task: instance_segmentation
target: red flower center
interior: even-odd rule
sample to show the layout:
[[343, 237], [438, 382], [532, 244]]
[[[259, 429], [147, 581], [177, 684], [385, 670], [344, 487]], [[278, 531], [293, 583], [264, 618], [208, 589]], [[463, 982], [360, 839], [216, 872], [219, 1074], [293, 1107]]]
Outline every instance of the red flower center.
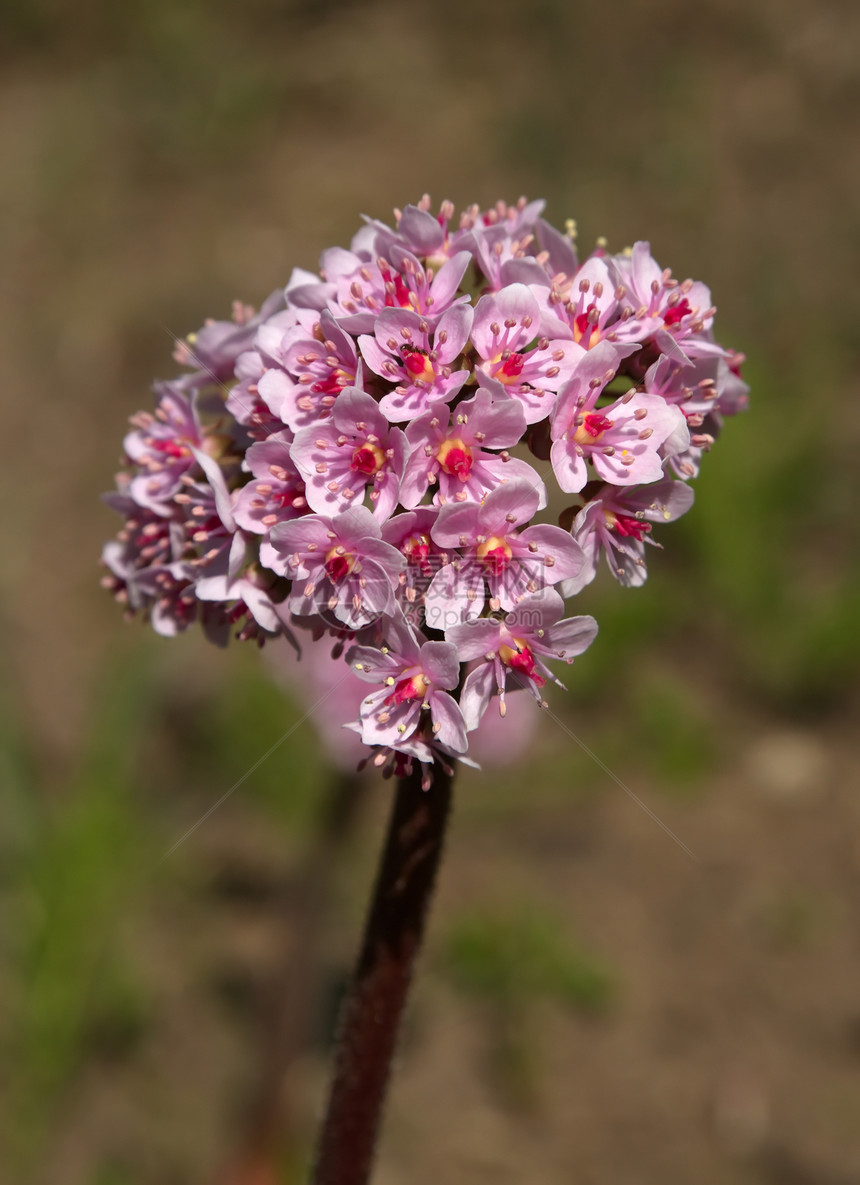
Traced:
[[151, 447], [156, 451], [161, 453], [173, 459], [184, 458], [190, 456], [190, 450], [186, 445], [180, 444], [178, 440], [174, 439], [157, 439], [152, 441]]
[[354, 451], [350, 467], [352, 471], [359, 472], [368, 476], [376, 474], [382, 467], [385, 461], [385, 455], [382, 449], [366, 441], [364, 445], [360, 446]]
[[436, 457], [443, 471], [450, 475], [456, 476], [463, 482], [467, 481], [473, 464], [473, 456], [470, 448], [460, 438], [449, 438], [442, 442], [437, 452]]
[[342, 546], [336, 546], [326, 555], [325, 570], [330, 580], [334, 583], [339, 583], [349, 575], [355, 563], [355, 556], [348, 554]]
[[597, 412], [593, 412], [585, 415], [582, 426], [587, 433], [595, 439], [605, 431], [611, 429], [613, 425], [613, 421], [607, 417]]
[[430, 540], [427, 534], [417, 534], [407, 538], [401, 545], [402, 553], [411, 561], [416, 562], [423, 572], [426, 568], [430, 549]]
[[591, 412], [584, 415], [581, 423], [575, 429], [572, 438], [578, 445], [593, 445], [603, 433], [613, 427], [613, 421], [599, 412]]
[[601, 334], [596, 320], [592, 321], [590, 315], [596, 306], [593, 302], [586, 310], [573, 318], [573, 324], [574, 340], [577, 344], [581, 344], [585, 349], [591, 349], [600, 340]]
[[413, 378], [432, 383], [435, 377], [433, 367], [425, 351], [413, 346], [404, 344], [400, 348], [406, 370]]
[[502, 363], [496, 376], [503, 382], [510, 381], [520, 376], [522, 372], [526, 359], [525, 355], [521, 353], [511, 353]]
[[651, 524], [630, 516], [622, 514], [613, 514], [614, 522], [611, 527], [619, 537], [632, 537], [641, 542], [644, 535], [651, 530]]
[[337, 395], [355, 379], [355, 373], [350, 374], [339, 368], [331, 370], [325, 378], [312, 384], [310, 389], [315, 393], [333, 395]]
[[491, 536], [477, 547], [477, 556], [484, 564], [492, 575], [498, 577], [502, 575], [513, 555], [512, 550], [504, 538], [497, 536]]
[[674, 306], [669, 307], [665, 313], [663, 318], [665, 326], [673, 326], [679, 324], [684, 317], [691, 314], [693, 311], [686, 297], [677, 302]]
[[429, 683], [427, 678], [423, 673], [402, 679], [396, 685], [392, 693], [384, 700], [387, 705], [398, 705], [410, 700], [424, 699]]
[[545, 686], [546, 680], [537, 669], [534, 655], [529, 646], [522, 639], [513, 639], [514, 646], [502, 645], [499, 650], [499, 654], [502, 660], [506, 665], [530, 678], [538, 686]]
[[[383, 273], [386, 285], [385, 307], [393, 307], [412, 308], [410, 290], [399, 273], [395, 273], [392, 278], [391, 272]], [[394, 291], [390, 290], [389, 285], [393, 285]]]

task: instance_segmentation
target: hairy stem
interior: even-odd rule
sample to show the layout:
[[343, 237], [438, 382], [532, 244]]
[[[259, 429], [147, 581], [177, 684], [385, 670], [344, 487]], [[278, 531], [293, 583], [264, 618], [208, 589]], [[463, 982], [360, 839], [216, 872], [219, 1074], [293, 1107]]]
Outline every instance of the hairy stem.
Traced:
[[420, 768], [416, 762], [414, 772], [399, 781], [357, 968], [343, 1010], [331, 1092], [323, 1124], [313, 1185], [364, 1185], [368, 1181], [396, 1039], [442, 851], [446, 823], [450, 809], [452, 776], [434, 765], [434, 778], [429, 790], [422, 790]]

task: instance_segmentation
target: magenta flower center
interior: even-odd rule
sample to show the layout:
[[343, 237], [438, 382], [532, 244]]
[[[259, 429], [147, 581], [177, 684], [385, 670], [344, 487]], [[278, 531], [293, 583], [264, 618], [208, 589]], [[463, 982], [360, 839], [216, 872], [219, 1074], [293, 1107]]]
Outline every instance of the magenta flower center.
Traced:
[[352, 471], [359, 472], [368, 476], [373, 476], [381, 469], [385, 461], [385, 452], [376, 445], [367, 442], [354, 451], [350, 467]]
[[305, 489], [303, 483], [297, 483], [295, 487], [278, 490], [273, 490], [266, 500], [273, 506], [284, 508], [291, 506], [298, 508], [305, 505], [305, 501], [304, 497]]
[[384, 275], [386, 291], [385, 307], [397, 307], [412, 308], [411, 292], [400, 274], [396, 272], [392, 279], [391, 272], [385, 271]]
[[432, 383], [435, 377], [435, 373], [426, 352], [416, 347], [404, 344], [401, 348], [407, 372], [416, 380]]
[[603, 512], [609, 527], [620, 537], [631, 537], [641, 542], [644, 535], [651, 530], [651, 524], [627, 515], [605, 511]]
[[693, 311], [686, 297], [668, 309], [664, 315], [663, 319], [666, 326], [671, 326], [679, 324], [684, 317], [691, 314]]
[[582, 422], [577, 428], [573, 437], [574, 441], [579, 444], [594, 444], [604, 432], [613, 427], [613, 421], [607, 417], [597, 412], [592, 412], [585, 415]]
[[573, 326], [575, 343], [582, 344], [587, 349], [592, 348], [600, 338], [599, 328], [591, 320], [589, 314], [594, 307], [593, 303], [586, 311], [575, 316]]
[[176, 459], [184, 458], [190, 456], [190, 449], [175, 439], [155, 439], [151, 440], [150, 445], [153, 450], [160, 452], [171, 458]]
[[325, 570], [330, 580], [334, 583], [338, 583], [345, 579], [353, 569], [356, 557], [346, 552], [342, 545], [338, 545], [330, 550], [326, 557]]
[[430, 540], [428, 535], [424, 534], [417, 534], [406, 539], [401, 546], [401, 550], [408, 559], [417, 562], [423, 568], [426, 566], [430, 550]]
[[463, 482], [467, 481], [473, 464], [473, 456], [470, 448], [460, 438], [449, 438], [442, 442], [436, 454], [436, 458], [444, 472], [450, 475], [456, 476]]
[[331, 370], [324, 380], [313, 383], [310, 389], [315, 393], [337, 395], [347, 386], [355, 382], [355, 373], [350, 373], [341, 368]]
[[493, 576], [498, 577], [502, 575], [513, 555], [512, 550], [503, 537], [491, 536], [477, 546], [477, 556], [485, 565]]
[[499, 650], [499, 656], [506, 665], [522, 673], [532, 680], [538, 686], [543, 686], [547, 681], [537, 670], [534, 656], [529, 646], [522, 639], [513, 639], [514, 646], [502, 645]]
[[430, 682], [424, 674], [418, 674], [403, 679], [396, 684], [392, 693], [384, 700], [387, 705], [398, 705], [410, 700], [419, 699], [423, 700]]
[[516, 383], [520, 377], [527, 358], [523, 353], [512, 352], [506, 357], [502, 359], [495, 369], [493, 376], [504, 384]]

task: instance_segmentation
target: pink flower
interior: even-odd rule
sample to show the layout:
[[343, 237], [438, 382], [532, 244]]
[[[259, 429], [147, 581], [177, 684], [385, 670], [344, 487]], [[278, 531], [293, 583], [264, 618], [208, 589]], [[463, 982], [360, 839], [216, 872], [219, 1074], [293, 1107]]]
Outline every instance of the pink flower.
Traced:
[[[318, 732], [328, 761], [348, 774], [368, 753], [360, 738], [361, 726], [349, 727], [344, 723], [359, 719], [361, 704], [367, 693], [366, 683], [338, 656], [333, 656], [330, 639], [303, 644], [300, 661], [293, 648], [276, 644], [265, 647], [275, 675], [282, 680], [297, 702], [311, 708], [324, 698], [325, 704], [311, 714], [309, 722]], [[485, 716], [478, 729], [469, 736], [469, 751], [482, 766], [508, 766], [527, 750], [540, 718], [525, 698], [509, 702], [504, 720], [494, 713]], [[433, 754], [429, 746], [426, 755], [432, 760]]]
[[488, 586], [491, 608], [511, 610], [522, 597], [564, 580], [576, 582], [587, 564], [579, 546], [561, 528], [549, 525], [535, 525], [518, 532], [515, 527], [531, 520], [537, 510], [540, 496], [535, 488], [522, 479], [515, 479], [491, 492], [483, 503], [448, 503], [442, 507], [431, 535], [436, 544], [455, 555], [435, 576], [427, 592], [425, 614], [431, 628], [445, 629], [453, 623], [479, 616], [485, 605]]
[[366, 682], [382, 684], [381, 688], [364, 699], [360, 713], [362, 741], [368, 745], [396, 749], [416, 737], [429, 743], [437, 741], [452, 753], [464, 753], [468, 747], [464, 720], [457, 702], [448, 692], [457, 688], [460, 676], [460, 660], [456, 647], [449, 642], [421, 641], [405, 620], [395, 618], [385, 624], [386, 647], [357, 646], [348, 652], [347, 661], [355, 673]]
[[203, 599], [209, 600], [207, 581], [215, 582], [210, 587], [216, 591], [215, 599], [221, 599], [220, 591], [225, 587], [225, 581], [237, 579], [245, 563], [248, 543], [246, 536], [239, 528], [233, 512], [233, 499], [220, 466], [215, 460], [195, 450], [195, 457], [206, 479], [202, 482], [185, 481], [183, 491], [174, 499], [187, 513], [186, 528], [189, 540], [197, 550], [197, 556], [187, 562], [197, 571], [196, 582], [197, 590], [204, 589]]
[[[506, 690], [525, 685], [539, 702], [552, 658], [567, 660], [587, 647], [596, 628], [590, 618], [564, 618], [560, 595], [573, 595], [594, 577], [601, 553], [622, 585], [642, 584], [653, 523], [678, 518], [693, 501], [687, 484], [720, 433], [724, 418], [744, 408], [748, 395], [738, 356], [715, 340], [709, 290], [689, 279], [679, 283], [654, 262], [646, 241], [615, 257], [602, 245], [580, 266], [571, 225], [564, 234], [545, 222], [542, 201], [467, 207], [458, 217], [447, 200], [435, 214], [427, 196], [395, 213], [395, 226], [366, 217], [347, 247], [323, 251], [319, 274], [298, 268], [258, 312], [237, 303], [232, 321], [209, 322], [177, 349], [176, 358], [194, 372], [156, 387], [157, 408], [136, 417], [124, 443], [129, 464], [110, 503], [126, 518], [117, 538], [103, 550], [104, 584], [131, 613], [139, 612], [162, 634], [175, 634], [195, 621], [220, 645], [232, 634], [261, 642], [298, 626], [317, 642], [328, 637], [339, 659], [350, 643], [351, 680], [378, 682], [346, 728], [358, 733], [388, 775], [423, 767], [465, 760], [466, 739], [495, 693], [504, 712]], [[565, 528], [533, 521], [549, 501], [547, 473], [563, 491], [583, 494], [562, 515]]]
[[322, 513], [347, 509], [352, 504], [359, 504], [369, 484], [374, 516], [384, 522], [397, 506], [400, 481], [406, 463], [407, 449], [406, 437], [402, 431], [389, 425], [378, 404], [371, 396], [354, 388], [347, 388], [338, 396], [327, 422], [302, 429], [291, 446], [291, 458], [305, 479], [307, 500], [313, 510]]
[[[674, 521], [687, 511], [693, 503], [693, 490], [682, 481], [667, 478], [651, 484], [620, 489], [607, 484], [578, 512], [572, 526], [572, 535], [588, 559], [590, 579], [594, 577], [601, 552], [605, 555], [610, 571], [623, 586], [630, 587], [640, 586], [646, 580], [645, 542], [657, 546], [650, 536], [652, 523]], [[561, 593], [568, 594], [562, 584]]]
[[395, 387], [380, 399], [381, 412], [393, 423], [411, 419], [427, 410], [432, 402], [449, 402], [458, 392], [469, 375], [468, 369], [452, 369], [467, 342], [472, 323], [473, 309], [467, 305], [461, 304], [447, 310], [440, 318], [434, 330], [426, 318], [412, 311], [389, 309], [380, 314], [375, 325], [375, 337], [361, 336], [359, 343], [364, 359], [372, 370]]
[[735, 397], [742, 398], [747, 386], [730, 371], [725, 359], [717, 356], [704, 356], [682, 364], [663, 354], [645, 373], [643, 384], [646, 393], [658, 395], [682, 412], [688, 430], [686, 434], [674, 432], [661, 448], [661, 455], [668, 459], [669, 467], [686, 481], [698, 475], [702, 455], [712, 447], [722, 425], [720, 405], [731, 406]]
[[476, 261], [487, 279], [491, 290], [498, 291], [513, 283], [548, 283], [548, 276], [540, 261], [534, 257], [535, 233], [545, 202], [540, 200], [529, 203], [522, 197], [514, 207], [501, 202], [483, 213], [476, 209], [468, 213], [473, 228]]
[[226, 633], [220, 629], [213, 637], [212, 628], [215, 617], [223, 620], [223, 612], [214, 613], [215, 606], [210, 607], [208, 623], [203, 616], [203, 608], [196, 594], [194, 572], [187, 564], [177, 563], [163, 566], [154, 565], [136, 574], [127, 583], [130, 606], [144, 611], [156, 633], [163, 637], [175, 637], [199, 620], [210, 627], [206, 630], [209, 639], [222, 646], [226, 641]]
[[357, 630], [394, 611], [394, 588], [406, 561], [400, 553], [382, 540], [380, 526], [369, 510], [362, 506], [355, 506], [331, 518], [315, 514], [275, 526], [260, 551], [261, 561], [273, 570], [294, 580], [289, 609], [296, 616], [331, 615], [350, 630]]
[[235, 578], [225, 576], [199, 582], [195, 590], [198, 599], [203, 603], [214, 602], [222, 609], [226, 625], [233, 628], [240, 627], [236, 635], [240, 640], [256, 639], [261, 646], [268, 636], [283, 635], [297, 653], [299, 647], [291, 628], [287, 605], [283, 601], [283, 588], [279, 592], [280, 600], [273, 599], [273, 586], [278, 582], [258, 565], [251, 565]]
[[689, 440], [682, 413], [659, 397], [629, 392], [607, 406], [598, 408], [597, 403], [606, 385], [614, 378], [618, 360], [614, 346], [601, 342], [581, 358], [573, 376], [561, 391], [551, 418], [551, 461], [560, 487], [567, 492], [580, 491], [589, 479], [587, 462], [591, 462], [599, 478], [617, 486], [660, 480], [663, 470], [661, 447], [672, 434], [676, 434], [675, 451], [680, 451]]
[[[197, 604], [193, 589], [194, 570], [188, 561], [193, 554], [178, 507], [174, 506], [171, 518], [140, 505], [126, 493], [112, 493], [104, 496], [105, 502], [125, 517], [125, 522], [117, 537], [104, 545], [100, 562], [108, 571], [101, 583], [126, 610], [129, 615], [139, 612], [148, 613], [156, 632], [172, 635], [187, 627], [195, 618]], [[172, 602], [182, 597], [180, 604], [174, 607]]]
[[183, 476], [181, 492], [175, 495], [170, 510], [170, 521], [162, 519], [162, 527], [142, 509], [128, 511], [128, 521], [118, 540], [106, 548], [102, 559], [112, 573], [109, 585], [117, 598], [125, 601], [132, 611], [142, 610], [149, 618], [155, 631], [165, 636], [174, 636], [198, 619], [211, 640], [222, 646], [227, 640], [229, 625], [223, 605], [201, 605], [201, 590], [217, 586], [219, 595], [228, 575], [235, 577], [241, 570], [246, 554], [246, 541], [233, 520], [228, 489], [218, 463], [194, 449], [194, 457], [206, 480], [197, 483], [188, 475]]
[[558, 330], [559, 337], [570, 336], [575, 343], [588, 350], [606, 337], [617, 341], [619, 327], [616, 320], [618, 308], [614, 285], [605, 261], [597, 256], [591, 256], [571, 278], [565, 277], [562, 283], [553, 285], [546, 298], [546, 308], [564, 327]]
[[651, 255], [649, 242], [637, 241], [629, 255], [613, 256], [609, 262], [610, 273], [617, 289], [620, 314], [626, 323], [627, 340], [641, 340], [661, 332], [680, 342], [691, 335], [700, 334], [711, 327], [715, 310], [711, 303], [711, 293], [705, 285], [688, 279], [680, 283], [673, 278], [670, 269], [662, 270]]
[[435, 404], [424, 414], [410, 424], [406, 431], [410, 453], [400, 492], [400, 502], [407, 507], [417, 506], [431, 484], [437, 484], [434, 502], [441, 505], [449, 501], [482, 501], [491, 490], [516, 477], [525, 479], [538, 490], [540, 497], [539, 508], [546, 506], [546, 490], [538, 475], [528, 463], [512, 456], [506, 450], [522, 440], [526, 426], [523, 406], [519, 401], [508, 397], [494, 398], [490, 391], [481, 389], [470, 399], [458, 404], [451, 420], [449, 409], [442, 404]]
[[732, 415], [745, 408], [748, 401], [749, 388], [739, 375], [743, 356], [715, 356], [704, 356], [682, 363], [663, 355], [645, 373], [643, 381], [644, 391], [649, 394], [658, 394], [668, 402], [680, 407], [692, 429], [700, 427], [704, 418], [716, 412], [725, 415]]
[[235, 518], [240, 527], [255, 534], [265, 534], [277, 523], [308, 513], [308, 504], [303, 480], [292, 458], [291, 433], [288, 429], [269, 435], [264, 441], [252, 444], [246, 453], [245, 464], [255, 478], [236, 493], [233, 509]]
[[285, 429], [286, 425], [274, 414], [259, 394], [258, 383], [267, 369], [267, 363], [258, 350], [250, 350], [243, 353], [237, 360], [234, 374], [237, 381], [231, 388], [225, 402], [226, 409], [238, 423], [246, 427], [249, 438], [260, 440], [271, 434]]
[[454, 644], [461, 661], [479, 663], [466, 678], [459, 702], [469, 731], [477, 728], [494, 693], [498, 693], [500, 715], [506, 715], [505, 694], [508, 689], [527, 688], [539, 702], [543, 702], [541, 690], [549, 679], [561, 685], [542, 659], [553, 658], [571, 663], [573, 658], [586, 650], [597, 634], [597, 624], [592, 616], [581, 616], [562, 620], [565, 602], [553, 589], [545, 590], [522, 598], [514, 610], [503, 617], [488, 617], [456, 625], [446, 630], [446, 639]]
[[238, 357], [250, 347], [259, 326], [277, 314], [284, 306], [284, 296], [281, 290], [276, 290], [263, 303], [258, 312], [248, 305], [235, 301], [233, 305], [233, 319], [229, 321], [207, 320], [203, 327], [178, 343], [173, 356], [179, 364], [204, 371], [210, 381], [221, 382], [230, 378]]
[[476, 306], [471, 337], [479, 358], [479, 369], [485, 377], [522, 402], [527, 425], [547, 418], [555, 401], [555, 394], [572, 372], [577, 359], [584, 353], [582, 347], [560, 337], [554, 340], [538, 336], [541, 316], [537, 299], [525, 285], [516, 282], [496, 294], [482, 297]]
[[382, 536], [385, 541], [395, 547], [404, 557], [407, 565], [399, 578], [398, 595], [401, 608], [410, 616], [416, 604], [420, 605], [433, 577], [441, 565], [441, 551], [431, 538], [431, 532], [438, 516], [438, 510], [434, 507], [420, 507], [415, 510], [396, 515], [383, 525]]
[[452, 231], [448, 226], [454, 215], [454, 205], [449, 201], [442, 201], [439, 215], [434, 217], [429, 211], [430, 205], [429, 195], [425, 195], [417, 205], [407, 205], [402, 212], [395, 211], [397, 222], [396, 240], [417, 257], [424, 259], [431, 267], [439, 267], [459, 252], [467, 251], [471, 254], [475, 248], [474, 236], [468, 225]]
[[277, 327], [262, 327], [257, 336], [257, 347], [269, 365], [256, 384], [257, 391], [273, 414], [289, 426], [293, 432], [327, 418], [338, 394], [347, 387], [361, 387], [363, 383], [362, 367], [352, 337], [338, 325], [331, 313], [324, 311], [317, 317], [312, 314], [310, 327], [303, 325], [283, 332]]
[[160, 398], [154, 414], [140, 412], [130, 420], [135, 429], [124, 438], [124, 450], [128, 457], [140, 470], [131, 480], [129, 494], [138, 504], [161, 514], [171, 514], [171, 501], [181, 487], [183, 475], [199, 470], [192, 449], [204, 447], [204, 435], [196, 405], [203, 376], [199, 374], [155, 385]]
[[326, 306], [345, 330], [352, 334], [372, 333], [377, 316], [386, 308], [405, 309], [419, 314], [432, 324], [452, 305], [466, 301], [468, 297], [459, 293], [460, 284], [472, 258], [468, 251], [460, 251], [442, 265], [438, 272], [425, 268], [412, 252], [394, 242], [385, 250], [385, 243], [377, 242], [378, 232], [372, 232], [368, 246], [381, 247], [385, 252], [374, 257], [369, 250], [357, 252], [334, 249], [323, 253], [321, 270], [329, 286], [326, 291]]

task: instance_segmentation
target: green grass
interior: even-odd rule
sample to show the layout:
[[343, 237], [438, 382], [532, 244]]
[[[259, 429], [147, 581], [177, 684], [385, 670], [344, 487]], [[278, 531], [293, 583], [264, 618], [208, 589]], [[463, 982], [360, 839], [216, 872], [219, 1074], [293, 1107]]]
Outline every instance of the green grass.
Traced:
[[567, 938], [559, 921], [550, 914], [537, 909], [509, 913], [478, 911], [467, 915], [455, 923], [443, 944], [442, 966], [454, 985], [468, 997], [501, 1009], [518, 1008], [537, 998], [546, 998], [588, 1014], [600, 1014], [609, 1007], [614, 988], [614, 978], [600, 960]]
[[154, 834], [135, 795], [140, 744], [152, 706], [146, 694], [151, 685], [145, 662], [125, 665], [106, 681], [100, 707], [78, 767], [71, 773], [60, 803], [51, 802], [32, 762], [24, 762], [30, 774], [20, 791], [28, 797], [28, 827], [15, 852], [14, 875], [4, 888], [15, 948], [10, 988], [9, 1031], [6, 1042], [18, 1069], [13, 1087], [11, 1114], [16, 1130], [9, 1142], [25, 1152], [49, 1120], [61, 1092], [93, 1042], [105, 1049], [127, 1049], [145, 1022], [146, 1002], [116, 943], [116, 934], [145, 869], [155, 863]]
[[440, 967], [455, 989], [480, 1008], [486, 1028], [489, 1078], [504, 1101], [520, 1110], [534, 1110], [538, 1102], [541, 1077], [541, 1006], [547, 1002], [593, 1019], [607, 1014], [617, 995], [617, 977], [602, 960], [569, 938], [556, 915], [535, 906], [507, 912], [485, 909], [472, 910], [454, 923], [442, 943]]
[[[66, 1091], [85, 1063], [129, 1058], [148, 1027], [152, 1006], [129, 933], [156, 896], [176, 892], [176, 878], [194, 877], [194, 863], [161, 860], [187, 819], [200, 816], [295, 724], [295, 732], [237, 790], [243, 812], [257, 813], [281, 833], [285, 847], [304, 843], [317, 818], [328, 772], [312, 725], [298, 723], [305, 707], [289, 703], [256, 654], [233, 655], [230, 681], [192, 690], [172, 667], [156, 662], [158, 643], [141, 634], [105, 673], [89, 736], [75, 764], [58, 787], [49, 771], [41, 770], [11, 708], [3, 714], [0, 753], [4, 818], [0, 872], [0, 905], [8, 922], [3, 938], [4, 1054], [17, 1070], [8, 1092], [9, 1156], [22, 1171], [43, 1142]], [[103, 1181], [133, 1180], [125, 1168], [104, 1166]]]

